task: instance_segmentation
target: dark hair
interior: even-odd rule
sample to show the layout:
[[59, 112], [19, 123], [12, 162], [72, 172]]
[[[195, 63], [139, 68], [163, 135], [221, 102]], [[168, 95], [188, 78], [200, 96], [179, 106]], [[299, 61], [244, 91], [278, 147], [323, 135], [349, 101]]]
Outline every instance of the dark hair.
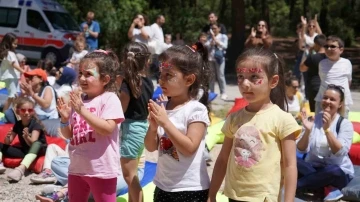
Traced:
[[317, 45], [322, 47], [326, 45], [327, 38], [326, 37], [324, 34], [321, 34], [317, 35], [314, 39], [314, 43], [317, 44]]
[[339, 48], [343, 48], [344, 47], [344, 43], [342, 39], [341, 38], [337, 36], [331, 35], [332, 36], [328, 36], [326, 40], [327, 41], [337, 42], [339, 46]]
[[126, 44], [121, 54], [121, 59], [120, 70], [122, 72], [117, 74], [123, 74], [124, 79], [128, 84], [130, 88], [132, 95], [137, 99], [141, 94], [141, 89], [142, 81], [141, 77], [139, 73], [145, 70], [149, 59], [150, 53], [146, 45], [142, 43], [135, 42], [131, 42]]
[[[260, 21], [261, 23], [261, 21], [265, 23], [265, 27], [267, 31], [266, 30], [267, 34], [267, 35], [271, 35], [271, 34], [268, 24], [265, 20], [262, 19], [258, 21], [258, 25]], [[257, 27], [257, 26], [256, 25], [256, 27]]]
[[162, 53], [159, 57], [159, 61], [163, 62], [167, 62], [177, 67], [182, 74], [187, 75], [194, 74], [196, 78], [194, 82], [190, 87], [188, 93], [191, 98], [197, 98], [200, 89], [203, 89], [204, 92], [202, 96], [199, 101], [207, 107], [209, 113], [210, 115], [210, 108], [208, 98], [209, 97], [208, 88], [209, 83], [212, 76], [209, 66], [208, 59], [208, 55], [207, 48], [203, 46], [201, 42], [197, 42], [190, 47], [188, 46], [173, 46], [168, 49]]
[[144, 26], [147, 26], [149, 24], [149, 20], [147, 16], [143, 14], [139, 13], [140, 14], [136, 14], [134, 18], [133, 19], [133, 20], [137, 18], [138, 18], [139, 15], [143, 16], [144, 20]]
[[257, 48], [252, 48], [248, 49], [240, 55], [237, 59], [235, 68], [249, 60], [250, 60], [257, 66], [261, 66], [264, 70], [268, 78], [272, 78], [275, 74], [279, 76], [279, 80], [277, 86], [271, 90], [270, 94], [270, 98], [271, 102], [278, 105], [282, 110], [286, 111], [287, 107], [284, 106], [288, 104], [287, 103], [285, 91], [285, 81], [284, 68], [285, 64], [283, 60], [275, 53], [267, 49], [260, 48], [256, 47]]
[[16, 51], [14, 50], [12, 45], [17, 38], [17, 37], [15, 34], [11, 33], [7, 33], [3, 38], [0, 44], [0, 61], [4, 59], [3, 58], [7, 57], [8, 53], [8, 51], [14, 51], [12, 52]]
[[104, 76], [109, 75], [110, 79], [108, 83], [103, 88], [107, 91], [116, 93], [119, 97], [119, 94], [116, 85], [116, 74], [120, 66], [119, 61], [117, 56], [114, 52], [110, 51], [96, 50], [92, 52], [87, 54], [86, 54], [80, 62], [80, 66], [90, 62], [90, 63], [94, 63], [98, 68], [100, 79], [104, 79]]
[[336, 85], [332, 84], [328, 84], [327, 89], [327, 90], [331, 89], [329, 90], [334, 90], [338, 92], [340, 95], [340, 102], [344, 101], [345, 96], [344, 93], [344, 88], [341, 86]]
[[163, 16], [165, 15], [159, 14], [161, 15], [157, 15], [156, 20], [158, 20], [162, 17], [166, 18]]
[[293, 75], [292, 71], [287, 71], [289, 72], [285, 73], [285, 85], [288, 86], [292, 86], [292, 82], [295, 81], [299, 81], [297, 77], [294, 75]]
[[36, 67], [39, 68], [40, 68], [45, 71], [50, 75], [52, 76], [56, 76], [56, 70], [52, 67], [54, 67], [54, 63], [50, 60], [48, 59], [42, 60], [43, 59], [39, 60]]
[[200, 40], [200, 38], [204, 36], [207, 37], [208, 37], [208, 34], [204, 32], [201, 32], [199, 35], [198, 40]]
[[218, 17], [216, 13], [212, 11], [211, 11], [208, 16], [212, 14], [216, 17]]
[[[21, 108], [22, 105], [23, 107], [23, 105], [28, 103], [32, 105], [34, 108], [35, 106], [35, 102], [30, 99], [31, 98], [25, 97], [19, 97], [14, 104], [16, 104], [16, 108], [17, 110]], [[42, 122], [39, 120], [35, 112], [34, 111], [33, 117], [35, 118], [36, 122], [40, 124], [42, 128], [42, 129], [46, 134], [46, 129]]]

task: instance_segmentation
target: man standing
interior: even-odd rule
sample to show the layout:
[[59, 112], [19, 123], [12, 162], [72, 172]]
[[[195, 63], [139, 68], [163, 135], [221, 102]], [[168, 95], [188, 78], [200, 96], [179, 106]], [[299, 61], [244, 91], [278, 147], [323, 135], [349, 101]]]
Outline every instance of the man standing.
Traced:
[[155, 53], [152, 58], [152, 62], [153, 60], [151, 67], [152, 70], [155, 75], [156, 80], [158, 81], [159, 77], [159, 65], [158, 56], [168, 47], [165, 43], [164, 40], [164, 36], [163, 32], [162, 27], [165, 22], [165, 17], [162, 15], [158, 15], [155, 23], [151, 25], [151, 29], [153, 33], [153, 35], [151, 39], [156, 44], [155, 47]]
[[[213, 12], [211, 12], [208, 17], [209, 21], [209, 24], [205, 25], [202, 30], [202, 32], [210, 34], [208, 33], [210, 33], [210, 29], [211, 25], [216, 24], [218, 19], [217, 15]], [[223, 24], [219, 23], [220, 29], [221, 31], [220, 32], [221, 34], [225, 34], [226, 36], [227, 32], [226, 28]]]
[[87, 14], [86, 22], [83, 22], [81, 25], [82, 32], [83, 32], [86, 39], [86, 42], [88, 46], [89, 50], [90, 51], [94, 51], [92, 50], [98, 49], [98, 37], [100, 33], [100, 27], [98, 22], [94, 21], [94, 13], [90, 11]]

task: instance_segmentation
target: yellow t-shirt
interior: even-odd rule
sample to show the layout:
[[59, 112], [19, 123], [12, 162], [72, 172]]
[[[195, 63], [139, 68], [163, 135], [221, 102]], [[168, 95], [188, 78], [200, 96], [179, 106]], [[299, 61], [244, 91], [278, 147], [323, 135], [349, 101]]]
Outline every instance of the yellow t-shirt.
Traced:
[[222, 131], [226, 136], [233, 139], [233, 144], [227, 165], [224, 193], [227, 197], [235, 200], [256, 202], [261, 201], [273, 202], [278, 201], [278, 198], [282, 184], [281, 175], [282, 177], [281, 154], [281, 140], [294, 132], [296, 136], [300, 133], [300, 127], [291, 114], [283, 111], [275, 104], [267, 109], [254, 113], [249, 112], [243, 109], [230, 115], [223, 126]]

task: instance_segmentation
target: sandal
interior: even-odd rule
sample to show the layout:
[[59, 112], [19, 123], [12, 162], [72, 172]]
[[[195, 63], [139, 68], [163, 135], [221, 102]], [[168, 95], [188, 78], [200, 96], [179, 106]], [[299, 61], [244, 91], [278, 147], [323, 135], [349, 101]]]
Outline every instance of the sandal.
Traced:
[[7, 178], [11, 181], [16, 181], [16, 182], [20, 181], [22, 177], [24, 174], [25, 173], [21, 170], [23, 169], [21, 169], [17, 167], [18, 168], [16, 168], [7, 175]]

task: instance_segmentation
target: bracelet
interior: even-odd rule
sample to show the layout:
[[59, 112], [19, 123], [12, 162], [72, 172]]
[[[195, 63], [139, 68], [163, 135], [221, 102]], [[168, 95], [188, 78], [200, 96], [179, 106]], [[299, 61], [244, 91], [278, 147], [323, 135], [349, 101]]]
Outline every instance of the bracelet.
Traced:
[[69, 126], [70, 124], [70, 123], [68, 120], [66, 123], [62, 123], [60, 120], [60, 128], [64, 128]]
[[325, 131], [324, 129], [325, 133], [329, 133], [330, 131], [330, 129], [328, 127]]

